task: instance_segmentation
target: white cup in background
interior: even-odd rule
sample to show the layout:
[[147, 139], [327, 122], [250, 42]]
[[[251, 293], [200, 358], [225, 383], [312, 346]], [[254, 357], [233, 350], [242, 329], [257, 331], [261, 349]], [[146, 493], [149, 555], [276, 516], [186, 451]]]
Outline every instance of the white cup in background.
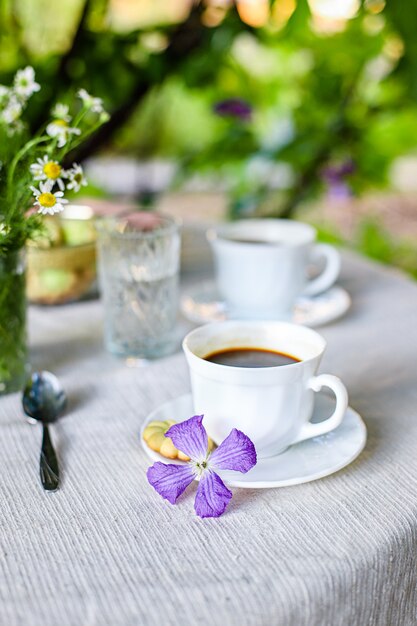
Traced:
[[[225, 300], [230, 318], [249, 319], [290, 319], [297, 297], [304, 295], [310, 296], [321, 293], [333, 285], [340, 273], [340, 255], [334, 247], [326, 244], [316, 244], [316, 230], [310, 225], [292, 220], [270, 219], [249, 219], [220, 225], [208, 231], [207, 236], [213, 250], [217, 283], [221, 297]], [[312, 280], [308, 280], [307, 271], [308, 265], [319, 261], [325, 259], [325, 266], [321, 274]]]

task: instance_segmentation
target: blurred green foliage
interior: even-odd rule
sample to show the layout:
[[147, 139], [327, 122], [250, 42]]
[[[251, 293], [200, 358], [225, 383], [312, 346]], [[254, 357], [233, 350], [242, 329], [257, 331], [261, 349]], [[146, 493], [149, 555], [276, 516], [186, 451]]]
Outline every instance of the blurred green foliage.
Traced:
[[[220, 175], [226, 182], [236, 214], [255, 212], [290, 216], [296, 206], [334, 184], [337, 173], [325, 178], [323, 171], [350, 161], [354, 166], [336, 182], [352, 194], [386, 183], [390, 165], [397, 156], [415, 150], [417, 143], [417, 39], [414, 31], [417, 15], [417, 0], [364, 0], [354, 16], [334, 28], [312, 14], [313, 2], [298, 0], [291, 16], [280, 24], [271, 19], [258, 29], [250, 25], [234, 3], [216, 21], [208, 22], [209, 1], [192, 3], [176, 0], [164, 5], [168, 17], [164, 20], [163, 2], [91, 0], [60, 0], [59, 4], [43, 0], [0, 0], [0, 83], [7, 83], [18, 66], [34, 64], [39, 81], [44, 85], [31, 119], [32, 132], [44, 124], [49, 110], [56, 99], [65, 101], [70, 91], [79, 86], [104, 99], [107, 109], [114, 113], [110, 122], [73, 158], [85, 158], [103, 147], [145, 158], [164, 155], [181, 161], [183, 177], [195, 172]], [[218, 117], [212, 109], [216, 102], [229, 98], [241, 98], [252, 105], [252, 119], [244, 121], [231, 117]], [[270, 0], [271, 9], [284, 7], [283, 0]], [[125, 7], [127, 13], [123, 19], [116, 13]], [[152, 6], [157, 18], [152, 23]]]
[[357, 251], [381, 263], [388, 265], [395, 265], [412, 276], [417, 280], [417, 249], [415, 245], [412, 241], [403, 239], [399, 240], [395, 237], [374, 218], [367, 218], [358, 225], [357, 230], [351, 238], [347, 239], [343, 238], [330, 224], [325, 227], [322, 225], [317, 225], [318, 237], [320, 241], [335, 245], [348, 247]]

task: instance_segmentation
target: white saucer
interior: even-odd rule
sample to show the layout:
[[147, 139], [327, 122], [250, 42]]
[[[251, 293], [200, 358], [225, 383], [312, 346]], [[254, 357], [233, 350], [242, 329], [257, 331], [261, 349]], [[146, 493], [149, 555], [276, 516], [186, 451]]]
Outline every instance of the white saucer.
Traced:
[[[349, 464], [360, 454], [366, 444], [366, 427], [360, 415], [348, 406], [342, 424], [332, 432], [294, 445], [278, 456], [259, 460], [256, 466], [246, 474], [230, 471], [222, 471], [218, 472], [226, 483], [232, 487], [249, 488], [274, 488], [301, 484], [331, 475]], [[191, 394], [187, 394], [162, 405], [148, 415], [142, 427], [140, 436], [142, 447], [150, 459], [167, 463], [184, 464], [180, 460], [172, 461], [151, 450], [143, 440], [142, 435], [144, 429], [150, 421], [173, 419], [180, 422], [192, 416], [193, 411]], [[320, 393], [316, 399], [313, 421], [320, 421], [330, 415], [334, 407], [334, 400]]]
[[[347, 291], [338, 286], [334, 286], [325, 292], [313, 297], [300, 297], [297, 301], [294, 309], [292, 321], [298, 324], [313, 327], [328, 323], [344, 315], [351, 305], [351, 299]], [[182, 312], [190, 321], [199, 324], [225, 320], [229, 318], [226, 305], [220, 296], [214, 282], [202, 284], [187, 292], [183, 297], [181, 303]]]

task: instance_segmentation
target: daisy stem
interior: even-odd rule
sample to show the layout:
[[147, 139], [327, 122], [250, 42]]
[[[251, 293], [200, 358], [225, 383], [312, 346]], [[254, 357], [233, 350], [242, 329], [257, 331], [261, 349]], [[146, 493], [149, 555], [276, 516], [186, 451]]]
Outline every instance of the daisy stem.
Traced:
[[8, 183], [8, 188], [10, 191], [12, 186], [15, 170], [17, 165], [24, 155], [34, 146], [47, 141], [50, 141], [50, 138], [45, 136], [40, 136], [26, 143], [17, 153], [11, 163], [8, 173], [7, 181]]
[[70, 150], [72, 150], [76, 148], [76, 147], [85, 141], [85, 139], [95, 132], [103, 123], [104, 122], [98, 121], [97, 123], [92, 126], [89, 130], [84, 133], [79, 137], [78, 141], [72, 142], [71, 141]]
[[[68, 137], [68, 140], [63, 148], [61, 152], [60, 158], [62, 159], [69, 152], [80, 142], [84, 141], [85, 134], [81, 132], [80, 138], [78, 143], [73, 144], [72, 139]], [[72, 128], [79, 128], [80, 123], [87, 113], [90, 110], [84, 105], [81, 110], [74, 119], [72, 123]]]
[[78, 128], [78, 126], [89, 110], [89, 108], [84, 105], [82, 109], [79, 112], [74, 119], [73, 123], [73, 127]]

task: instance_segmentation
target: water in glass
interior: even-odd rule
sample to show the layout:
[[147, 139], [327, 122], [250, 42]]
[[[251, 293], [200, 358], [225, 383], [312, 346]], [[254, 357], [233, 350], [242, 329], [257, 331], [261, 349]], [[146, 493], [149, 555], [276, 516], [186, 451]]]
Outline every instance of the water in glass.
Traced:
[[105, 343], [109, 351], [122, 357], [153, 358], [172, 352], [175, 347], [175, 330], [178, 307], [178, 282], [180, 237], [177, 224], [169, 218], [161, 216], [154, 216], [157, 220], [152, 228], [140, 229], [140, 220], [136, 220], [133, 229], [121, 219], [100, 223], [98, 230], [99, 269], [105, 316]]

